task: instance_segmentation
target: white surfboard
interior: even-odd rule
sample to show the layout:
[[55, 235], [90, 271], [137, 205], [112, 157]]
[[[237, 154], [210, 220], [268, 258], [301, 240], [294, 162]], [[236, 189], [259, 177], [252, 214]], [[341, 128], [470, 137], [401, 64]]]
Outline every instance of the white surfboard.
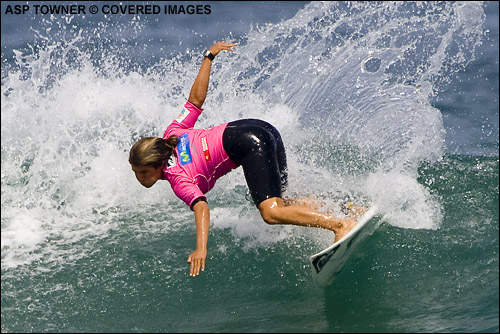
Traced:
[[377, 213], [377, 209], [374, 205], [362, 217], [358, 218], [358, 222], [353, 229], [340, 240], [322, 251], [310, 257], [313, 278], [316, 284], [321, 287], [329, 285], [340, 271], [351, 254], [360, 241], [375, 230], [376, 225], [372, 218], [374, 218]]

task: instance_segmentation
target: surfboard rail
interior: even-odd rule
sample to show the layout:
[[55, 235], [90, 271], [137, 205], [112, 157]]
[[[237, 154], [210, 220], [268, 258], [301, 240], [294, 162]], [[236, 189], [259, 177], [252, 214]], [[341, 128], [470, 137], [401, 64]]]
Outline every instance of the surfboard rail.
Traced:
[[354, 228], [350, 231], [341, 239], [334, 243], [330, 246], [315, 254], [310, 257], [313, 279], [318, 286], [323, 287], [329, 285], [341, 270], [352, 252], [363, 236], [367, 235], [369, 233], [361, 233], [362, 229], [377, 215], [378, 210], [376, 206], [372, 206], [364, 215], [360, 217]]

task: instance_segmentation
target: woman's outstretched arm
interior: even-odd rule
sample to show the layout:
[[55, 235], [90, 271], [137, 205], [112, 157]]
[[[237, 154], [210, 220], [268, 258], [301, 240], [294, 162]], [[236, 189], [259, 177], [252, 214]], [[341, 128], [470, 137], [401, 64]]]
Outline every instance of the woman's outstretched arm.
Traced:
[[[209, 57], [205, 57], [202, 62], [201, 67], [193, 85], [191, 89], [190, 94], [188, 100], [190, 102], [199, 108], [201, 108], [205, 100], [207, 94], [212, 61]], [[232, 48], [237, 45], [236, 43], [216, 42], [209, 50], [214, 57], [222, 50], [233, 51]]]
[[188, 258], [188, 263], [190, 263], [190, 276], [199, 276], [200, 270], [204, 272], [205, 266], [205, 261], [207, 254], [207, 246], [210, 222], [210, 213], [209, 208], [207, 202], [203, 201], [200, 201], [193, 206], [193, 210], [195, 214], [197, 242], [196, 243], [196, 249]]

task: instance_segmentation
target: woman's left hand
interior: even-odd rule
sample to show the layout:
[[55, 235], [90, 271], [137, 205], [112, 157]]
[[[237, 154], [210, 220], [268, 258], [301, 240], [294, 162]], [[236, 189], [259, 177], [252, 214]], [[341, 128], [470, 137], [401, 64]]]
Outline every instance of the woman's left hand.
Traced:
[[211, 53], [215, 56], [221, 51], [224, 50], [229, 51], [233, 51], [232, 48], [232, 47], [237, 46], [237, 43], [230, 43], [222, 42], [218, 42], [215, 44], [209, 49]]
[[199, 275], [200, 271], [204, 271], [205, 267], [205, 261], [207, 254], [207, 253], [206, 249], [196, 249], [188, 258], [188, 263], [192, 264], [191, 265], [190, 270], [190, 276], [195, 276]]

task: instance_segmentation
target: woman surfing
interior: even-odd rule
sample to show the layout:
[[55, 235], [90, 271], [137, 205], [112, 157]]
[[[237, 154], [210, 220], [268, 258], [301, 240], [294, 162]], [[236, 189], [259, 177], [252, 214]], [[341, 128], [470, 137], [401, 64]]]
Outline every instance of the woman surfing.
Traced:
[[243, 119], [226, 123], [207, 129], [195, 129], [194, 125], [203, 111], [202, 107], [207, 94], [212, 62], [221, 51], [232, 51], [236, 43], [217, 42], [208, 50], [204, 52], [204, 57], [198, 74], [191, 89], [188, 100], [179, 116], [166, 129], [162, 138], [151, 137], [143, 138], [133, 145], [130, 151], [129, 161], [138, 181], [147, 188], [151, 187], [159, 180], [167, 180], [176, 195], [189, 206], [194, 213], [196, 226], [196, 249], [188, 258], [191, 276], [197, 276], [205, 267], [210, 220], [210, 211], [205, 194], [214, 187], [216, 180], [241, 165], [252, 198], [264, 221], [269, 224], [287, 224], [328, 229], [335, 233], [335, 240], [338, 241], [356, 225], [355, 219], [337, 217], [318, 211], [314, 201], [303, 199], [290, 199], [282, 197], [287, 185], [287, 165], [284, 145], [278, 131], [267, 122], [256, 119]]

